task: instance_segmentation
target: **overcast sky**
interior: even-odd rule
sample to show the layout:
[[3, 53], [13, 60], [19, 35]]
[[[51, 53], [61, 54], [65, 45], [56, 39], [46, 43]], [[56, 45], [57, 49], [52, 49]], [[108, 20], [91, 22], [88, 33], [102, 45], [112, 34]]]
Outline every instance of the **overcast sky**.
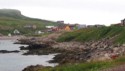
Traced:
[[25, 15], [30, 17], [39, 18], [43, 19], [56, 21], [59, 20], [63, 20], [67, 23], [71, 23], [88, 24], [103, 24], [108, 25], [113, 23], [117, 23], [120, 22], [121, 19], [125, 18], [125, 0], [0, 0], [0, 8], [6, 8], [17, 9], [21, 11], [23, 15]]

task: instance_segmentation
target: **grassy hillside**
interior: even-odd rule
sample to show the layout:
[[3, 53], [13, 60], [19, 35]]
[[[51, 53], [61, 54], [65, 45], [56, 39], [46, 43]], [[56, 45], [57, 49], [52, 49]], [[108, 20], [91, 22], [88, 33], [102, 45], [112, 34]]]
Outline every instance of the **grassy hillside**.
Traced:
[[[36, 30], [40, 30], [44, 29], [46, 25], [57, 25], [57, 23], [55, 22], [44, 20], [32, 18], [27, 17], [22, 15], [20, 11], [11, 9], [0, 9], [0, 33], [5, 34], [5, 35], [9, 33], [12, 33], [14, 29], [18, 29], [22, 34], [34, 33]], [[37, 27], [37, 29], [27, 29], [23, 27], [26, 25], [30, 25], [28, 24], [33, 25], [34, 23]]]
[[86, 63], [74, 64], [70, 64], [59, 66], [52, 68], [44, 68], [37, 71], [103, 71], [101, 70], [107, 71], [109, 70], [105, 70], [104, 69], [108, 69], [113, 67], [117, 67], [117, 66], [125, 63], [125, 57], [120, 57], [120, 58], [110, 61], [102, 61], [96, 62]]
[[119, 26], [109, 26], [111, 27], [107, 27], [95, 28], [87, 28], [78, 30], [71, 32], [67, 32], [63, 34], [63, 35], [58, 38], [59, 43], [60, 42], [71, 41], [77, 41], [84, 42], [94, 40], [99, 40], [104, 38], [108, 38], [115, 37], [115, 42], [113, 43], [121, 43], [119, 44], [125, 43], [125, 27]]

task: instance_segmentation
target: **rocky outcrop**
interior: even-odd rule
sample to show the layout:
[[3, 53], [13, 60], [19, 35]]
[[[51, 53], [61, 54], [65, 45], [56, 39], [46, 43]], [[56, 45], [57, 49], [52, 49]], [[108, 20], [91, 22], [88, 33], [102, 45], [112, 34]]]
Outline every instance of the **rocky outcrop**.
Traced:
[[16, 50], [10, 51], [4, 50], [0, 50], [0, 53], [19, 53], [21, 51]]
[[[19, 41], [14, 44], [27, 44], [30, 46], [28, 48], [32, 49], [36, 48], [35, 49], [39, 48], [37, 49], [47, 47], [51, 47], [51, 45], [58, 43], [54, 40], [60, 35], [62, 34], [58, 33], [60, 34], [53, 33], [55, 34], [50, 34], [49, 36], [37, 37], [32, 37], [26, 38], [28, 37], [19, 39], [17, 40]], [[25, 49], [27, 48], [21, 47], [21, 49]]]
[[45, 67], [41, 65], [35, 65], [37, 66], [30, 65], [32, 66], [29, 66], [22, 70], [25, 71], [38, 71], [42, 69], [43, 68]]
[[[108, 60], [113, 59], [114, 59], [125, 54], [125, 47], [124, 45], [114, 44], [113, 45], [114, 39], [114, 37], [110, 38], [106, 38], [96, 41], [82, 42], [73, 41], [69, 42], [58, 42], [54, 41], [59, 37], [60, 33], [59, 34], [57, 33], [53, 33], [55, 34], [51, 34], [46, 37], [38, 38], [29, 38], [18, 40], [22, 43], [25, 44], [29, 44], [30, 46], [29, 45], [30, 51], [25, 55], [30, 54], [37, 54], [41, 55], [39, 54], [49, 53], [53, 53], [55, 52], [56, 53], [60, 51], [58, 50], [63, 50], [59, 52], [62, 53], [54, 58], [56, 60], [51, 62], [56, 62], [56, 61], [60, 63], [73, 62], [91, 61], [93, 61], [99, 60], [100, 61], [110, 59]], [[44, 52], [45, 51], [47, 52]]]
[[125, 46], [117, 44], [113, 44], [114, 40], [114, 37], [110, 38], [106, 38], [96, 41], [91, 41], [83, 43], [81, 42], [73, 42], [75, 41], [67, 42], [63, 42], [52, 45], [53, 48], [65, 49], [66, 50], [76, 52], [73, 54], [72, 55], [69, 53], [64, 55], [66, 56], [60, 59], [64, 60], [62, 59], [66, 60], [67, 59], [65, 58], [70, 59], [71, 56], [73, 57], [71, 59], [77, 62], [78, 61], [97, 61], [97, 60], [101, 61], [109, 59], [108, 60], [114, 59], [125, 54]]
[[56, 53], [62, 53], [67, 51], [65, 50], [55, 49], [57, 48], [54, 49], [50, 47], [44, 48], [36, 48], [36, 50], [33, 46], [34, 49], [30, 48], [32, 49], [28, 49], [28, 51], [22, 55], [46, 55]]

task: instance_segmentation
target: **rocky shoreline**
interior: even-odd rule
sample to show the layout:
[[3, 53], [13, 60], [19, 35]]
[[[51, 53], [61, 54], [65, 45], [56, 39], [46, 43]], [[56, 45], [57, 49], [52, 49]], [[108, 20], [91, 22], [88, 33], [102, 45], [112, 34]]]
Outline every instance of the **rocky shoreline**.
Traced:
[[[57, 34], [52, 34], [46, 37], [38, 38], [28, 38], [20, 39], [18, 43], [24, 44], [28, 44], [29, 46], [28, 48], [24, 48], [29, 50], [30, 51], [26, 53], [23, 55], [28, 55], [32, 54], [35, 55], [39, 55], [53, 53], [61, 53], [57, 55], [53, 58], [55, 59], [49, 62], [58, 62], [59, 64], [72, 63], [86, 62], [97, 61], [111, 60], [121, 56], [125, 54], [125, 47], [123, 43], [123, 45], [117, 44], [113, 44], [114, 38], [105, 38], [97, 41], [93, 41], [85, 42], [84, 43], [75, 41], [67, 42], [56, 42], [56, 38], [60, 36], [60, 34], [59, 34], [55, 33]], [[24, 49], [23, 47], [22, 49]], [[26, 69], [25, 71], [27, 71]]]

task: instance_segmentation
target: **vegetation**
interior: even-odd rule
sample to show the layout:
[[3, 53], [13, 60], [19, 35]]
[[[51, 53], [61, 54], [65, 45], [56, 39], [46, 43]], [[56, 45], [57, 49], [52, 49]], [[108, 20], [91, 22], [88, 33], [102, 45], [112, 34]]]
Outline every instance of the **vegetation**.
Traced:
[[71, 32], [67, 32], [60, 36], [60, 37], [56, 40], [60, 42], [71, 41], [78, 41], [83, 42], [95, 40], [99, 40], [105, 38], [110, 38], [114, 37], [115, 39], [114, 38], [114, 43], [120, 43], [121, 44], [125, 42], [125, 38], [124, 40], [125, 36], [125, 27], [119, 26], [112, 26], [108, 27], [104, 27], [98, 28], [92, 27], [94, 28], [86, 28], [78, 30]]
[[[0, 33], [6, 35], [9, 33], [14, 33], [12, 32], [16, 29], [20, 31], [22, 35], [23, 34], [34, 34], [35, 31], [44, 29], [46, 25], [57, 25], [57, 23], [55, 22], [44, 20], [32, 18], [27, 17], [22, 15], [20, 11], [11, 9], [0, 9]], [[23, 27], [27, 25], [35, 25], [38, 27], [35, 29], [25, 28]]]
[[110, 61], [106, 61], [100, 62], [102, 61], [98, 62], [85, 63], [75, 64], [70, 64], [59, 66], [52, 68], [44, 68], [39, 71], [100, 71], [101, 70], [110, 68], [116, 66], [120, 65], [122, 62], [122, 64], [125, 63], [125, 57], [120, 57], [120, 58]]

